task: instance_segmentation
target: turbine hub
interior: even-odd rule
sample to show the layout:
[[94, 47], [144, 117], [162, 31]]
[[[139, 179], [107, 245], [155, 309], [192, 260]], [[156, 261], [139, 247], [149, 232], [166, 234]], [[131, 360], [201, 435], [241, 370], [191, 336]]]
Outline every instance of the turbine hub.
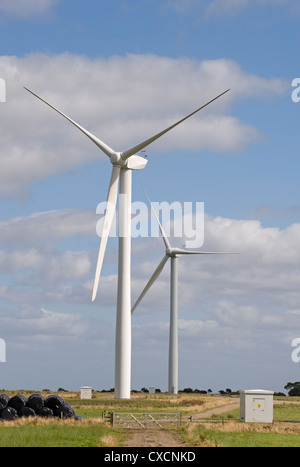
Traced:
[[121, 153], [119, 152], [113, 152], [113, 153], [110, 157], [111, 161], [113, 165], [118, 165], [123, 166], [124, 164], [122, 163], [123, 161], [121, 157]]
[[166, 250], [166, 254], [170, 257], [175, 257], [177, 253], [176, 248], [167, 248]]

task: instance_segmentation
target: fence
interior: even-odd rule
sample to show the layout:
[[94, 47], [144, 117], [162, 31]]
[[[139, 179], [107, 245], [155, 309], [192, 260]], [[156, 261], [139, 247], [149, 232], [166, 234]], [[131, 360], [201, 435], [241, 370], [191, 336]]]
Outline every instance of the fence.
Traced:
[[180, 428], [181, 424], [181, 417], [180, 413], [121, 413], [111, 412], [111, 422], [114, 428], [147, 429], [155, 428], [164, 429], [173, 429]]

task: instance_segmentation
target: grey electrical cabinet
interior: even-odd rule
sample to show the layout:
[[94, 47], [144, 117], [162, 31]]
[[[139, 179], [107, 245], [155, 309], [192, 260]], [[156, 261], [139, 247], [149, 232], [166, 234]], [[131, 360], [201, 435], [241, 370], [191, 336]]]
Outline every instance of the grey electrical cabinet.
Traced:
[[92, 388], [87, 386], [83, 386], [85, 387], [81, 387], [81, 399], [92, 399]]
[[240, 391], [240, 417], [241, 421], [247, 422], [266, 423], [273, 423], [273, 396], [274, 392], [258, 389], [253, 390], [244, 390]]

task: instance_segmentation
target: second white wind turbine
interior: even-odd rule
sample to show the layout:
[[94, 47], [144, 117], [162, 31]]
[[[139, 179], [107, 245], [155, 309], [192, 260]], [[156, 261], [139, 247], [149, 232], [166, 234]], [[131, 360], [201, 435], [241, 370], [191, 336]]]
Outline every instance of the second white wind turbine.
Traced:
[[171, 246], [155, 211], [146, 192], [146, 195], [156, 218], [160, 229], [165, 246], [165, 254], [162, 260], [156, 269], [143, 290], [132, 309], [132, 314], [147, 292], [154, 283], [161, 273], [169, 257], [171, 262], [170, 273], [170, 316], [169, 339], [169, 354], [168, 377], [168, 392], [171, 394], [178, 394], [178, 258], [187, 255], [200, 255], [233, 254], [236, 253], [218, 252], [213, 252], [195, 251], [171, 247]]

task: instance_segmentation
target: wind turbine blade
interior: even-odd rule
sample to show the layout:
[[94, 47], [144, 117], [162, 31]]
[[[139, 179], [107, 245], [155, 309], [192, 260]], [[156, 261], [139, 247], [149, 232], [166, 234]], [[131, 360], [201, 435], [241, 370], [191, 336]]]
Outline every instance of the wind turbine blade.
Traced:
[[98, 138], [66, 115], [62, 112], [53, 106], [45, 100], [27, 88], [25, 87], [23, 88], [36, 97], [50, 107], [61, 115], [74, 125], [81, 131], [99, 147], [105, 154], [111, 158], [112, 157], [116, 156], [116, 152]]
[[128, 150], [124, 151], [121, 155], [122, 159], [126, 160], [129, 157], [137, 153], [162, 136], [195, 114], [229, 91], [231, 89], [228, 89], [196, 110], [192, 113], [187, 116], [166, 129], [141, 143]]
[[143, 189], [151, 207], [152, 211], [153, 211], [159, 226], [163, 239], [166, 249], [170, 249], [171, 247], [171, 246], [165, 233], [157, 215], [155, 209], [154, 209], [150, 199], [144, 187], [142, 186]]
[[117, 166], [113, 166], [108, 195], [107, 200], [107, 205], [104, 220], [99, 250], [94, 283], [92, 297], [92, 301], [95, 300], [98, 289], [101, 271], [108, 238], [117, 202], [118, 188], [118, 183], [121, 169]]
[[220, 255], [234, 254], [238, 254], [240, 253], [234, 252], [214, 252], [196, 251], [188, 250], [176, 248], [173, 248], [172, 251], [179, 255], [217, 255], [222, 254]]
[[132, 314], [136, 308], [143, 298], [147, 292], [161, 273], [168, 259], [168, 257], [169, 256], [165, 255], [153, 274], [136, 302], [131, 311]]

